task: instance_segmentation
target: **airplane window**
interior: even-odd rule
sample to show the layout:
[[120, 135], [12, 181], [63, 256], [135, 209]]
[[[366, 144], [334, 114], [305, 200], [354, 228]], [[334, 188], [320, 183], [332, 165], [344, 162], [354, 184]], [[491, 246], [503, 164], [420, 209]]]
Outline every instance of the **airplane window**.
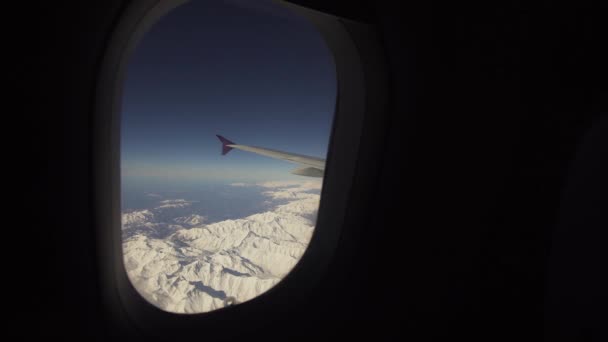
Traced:
[[314, 231], [337, 92], [336, 72], [331, 52], [321, 36], [308, 20], [271, 1], [233, 1], [192, 1], [179, 6], [158, 21], [138, 43], [128, 63], [121, 109], [121, 195], [123, 260], [129, 278], [136, 289], [145, 299], [162, 310], [177, 313], [201, 313], [248, 301], [271, 289], [292, 270], [305, 251]]

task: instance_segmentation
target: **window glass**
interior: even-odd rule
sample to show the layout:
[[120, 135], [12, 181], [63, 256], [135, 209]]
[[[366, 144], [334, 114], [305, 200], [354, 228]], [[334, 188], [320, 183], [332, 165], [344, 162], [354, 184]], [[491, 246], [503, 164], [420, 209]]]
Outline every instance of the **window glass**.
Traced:
[[127, 67], [121, 114], [121, 194], [123, 259], [130, 280], [141, 295], [162, 310], [178, 313], [200, 313], [247, 301], [271, 289], [296, 265], [308, 245], [314, 230], [337, 90], [334, 64], [329, 50], [319, 33], [306, 19], [270, 1], [191, 1], [176, 8], [159, 20], [138, 43]]

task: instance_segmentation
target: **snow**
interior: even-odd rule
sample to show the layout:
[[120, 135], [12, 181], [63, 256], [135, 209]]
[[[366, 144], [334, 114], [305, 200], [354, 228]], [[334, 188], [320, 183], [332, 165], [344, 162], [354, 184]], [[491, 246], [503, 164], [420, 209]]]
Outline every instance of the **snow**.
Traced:
[[160, 201], [158, 206], [151, 209], [138, 210], [134, 210], [122, 213], [122, 220], [123, 240], [130, 237], [140, 234], [150, 237], [162, 238], [178, 230], [201, 225], [207, 219], [203, 216], [195, 214], [173, 217], [180, 212], [175, 209], [181, 209], [181, 211], [188, 208], [194, 202], [181, 199], [174, 199]]
[[182, 208], [190, 206], [192, 202], [191, 201], [187, 201], [183, 199], [177, 199], [173, 200], [166, 200], [159, 202], [162, 204], [156, 209], [169, 208]]
[[179, 224], [186, 225], [191, 227], [199, 225], [206, 221], [206, 218], [203, 216], [195, 214], [193, 214], [188, 216], [175, 218], [174, 221]]
[[139, 225], [144, 225], [149, 222], [153, 220], [154, 214], [149, 210], [143, 210], [139, 211], [135, 211], [128, 213], [122, 213], [122, 219], [123, 229]]
[[[319, 202], [321, 182], [271, 182], [255, 184], [270, 201], [277, 204], [267, 211], [236, 219], [207, 223], [204, 216], [192, 215], [175, 218], [172, 225], [162, 225], [155, 221], [158, 212], [170, 208], [182, 208], [190, 203], [184, 200], [163, 201], [154, 209], [123, 213], [123, 232], [133, 232], [123, 235], [123, 252], [125, 266], [129, 277], [139, 293], [152, 303], [164, 310], [179, 313], [196, 313], [209, 311], [223, 307], [225, 300], [231, 297], [238, 303], [249, 300], [267, 291], [279, 282], [296, 264], [308, 245], [314, 229]], [[160, 234], [159, 230], [167, 230], [171, 233]], [[232, 186], [245, 186], [239, 183]]]

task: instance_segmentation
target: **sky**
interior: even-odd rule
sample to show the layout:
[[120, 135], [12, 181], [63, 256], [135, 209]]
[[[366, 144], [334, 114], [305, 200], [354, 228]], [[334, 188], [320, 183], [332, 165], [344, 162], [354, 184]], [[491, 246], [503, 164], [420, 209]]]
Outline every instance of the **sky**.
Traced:
[[222, 1], [194, 0], [178, 7], [159, 20], [139, 42], [128, 63], [121, 114], [121, 168], [123, 185], [146, 184], [156, 185], [274, 181], [304, 178], [288, 173], [298, 165], [242, 151], [234, 150], [225, 156], [221, 156], [221, 145], [216, 136], [220, 134], [238, 144], [258, 146], [324, 158], [326, 154], [335, 106], [337, 88], [333, 58], [326, 44], [311, 23], [296, 14], [267, 1], [255, 1], [256, 6], [236, 6], [235, 3], [254, 3], [240, 0]]

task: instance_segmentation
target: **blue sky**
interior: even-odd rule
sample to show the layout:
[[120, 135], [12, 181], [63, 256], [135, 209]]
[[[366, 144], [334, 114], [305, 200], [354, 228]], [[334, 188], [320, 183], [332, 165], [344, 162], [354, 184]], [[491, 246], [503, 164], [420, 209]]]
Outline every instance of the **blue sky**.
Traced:
[[288, 173], [297, 165], [236, 150], [221, 157], [221, 145], [214, 134], [221, 134], [236, 143], [266, 147], [325, 158], [336, 99], [335, 67], [328, 48], [315, 28], [303, 18], [266, 1], [256, 2], [265, 4], [265, 10], [234, 6], [233, 2], [195, 0], [178, 7], [157, 22], [138, 44], [129, 62], [124, 89], [121, 124], [121, 166], [124, 184], [147, 183], [151, 184], [194, 183], [303, 179]]

